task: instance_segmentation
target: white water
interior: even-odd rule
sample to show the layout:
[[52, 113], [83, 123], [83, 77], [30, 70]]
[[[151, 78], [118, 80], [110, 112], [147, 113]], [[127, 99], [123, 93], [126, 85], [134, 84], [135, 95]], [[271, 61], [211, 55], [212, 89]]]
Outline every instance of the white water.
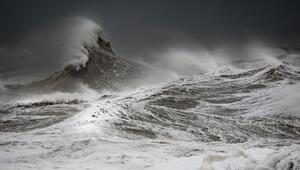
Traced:
[[[81, 86], [76, 93], [64, 92], [56, 92], [44, 94], [11, 94], [3, 90], [0, 113], [0, 169], [144, 169], [189, 169], [193, 170], [226, 169], [255, 169], [259, 170], [274, 169], [300, 169], [300, 139], [299, 99], [298, 95], [300, 75], [298, 66], [277, 58], [281, 51], [255, 47], [249, 50], [247, 60], [235, 63], [228, 53], [220, 51], [212, 52], [188, 49], [171, 49], [166, 51], [161, 59], [151, 65], [157, 71], [149, 76], [160, 77], [160, 80], [169, 80], [164, 83], [142, 85], [139, 87], [121, 91], [95, 91], [86, 86]], [[83, 28], [79, 27], [77, 31], [84, 31], [92, 29], [93, 34], [79, 34], [84, 36], [85, 41], [93, 46], [95, 35], [94, 29], [99, 27], [93, 23], [84, 21]], [[84, 49], [81, 55], [75, 57], [72, 63], [81, 65], [87, 61]], [[76, 45], [74, 49], [81, 50], [82, 41], [75, 40], [81, 43]], [[158, 74], [161, 70], [165, 74]]]
[[[226, 169], [256, 169], [260, 170], [273, 169], [287, 169], [291, 167], [299, 166], [300, 145], [298, 140], [292, 139], [250, 138], [245, 143], [227, 144], [221, 141], [209, 142], [205, 143], [200, 141], [189, 140], [189, 134], [184, 135], [184, 133], [175, 131], [170, 128], [167, 131], [175, 137], [172, 140], [162, 136], [157, 139], [150, 139], [130, 134], [125, 134], [128, 138], [121, 137], [122, 132], [114, 128], [112, 128], [110, 122], [118, 121], [121, 108], [117, 106], [122, 102], [128, 103], [131, 99], [125, 99], [129, 96], [137, 100], [142, 99], [161, 90], [162, 85], [146, 89], [139, 89], [117, 93], [106, 92], [105, 94], [110, 96], [102, 99], [93, 99], [89, 100], [90, 106], [86, 109], [72, 117], [61, 122], [45, 128], [19, 133], [0, 133], [1, 137], [0, 144], [1, 144], [0, 157], [1, 169], [111, 169], [115, 170], [132, 169], [181, 169], [193, 170]], [[142, 109], [140, 105], [137, 103], [136, 109]], [[84, 100], [84, 98], [77, 96], [78, 99]], [[99, 116], [93, 117], [96, 112]], [[152, 128], [160, 128], [153, 125]]]

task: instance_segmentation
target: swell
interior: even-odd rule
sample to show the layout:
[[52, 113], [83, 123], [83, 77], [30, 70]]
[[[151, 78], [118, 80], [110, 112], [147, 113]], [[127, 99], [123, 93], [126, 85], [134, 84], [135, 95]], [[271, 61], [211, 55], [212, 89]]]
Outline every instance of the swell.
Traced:
[[[276, 66], [267, 66], [259, 69], [255, 69], [236, 74], [215, 76], [213, 75], [202, 75], [198, 77], [189, 78], [189, 77], [179, 79], [156, 88], [137, 89], [132, 93], [123, 92], [121, 96], [117, 92], [112, 95], [105, 95], [97, 99], [97, 103], [107, 102], [108, 106], [99, 106], [95, 113], [91, 113], [91, 117], [101, 119], [106, 113], [117, 119], [107, 120], [112, 128], [116, 130], [116, 134], [126, 138], [136, 139], [141, 138], [183, 140], [196, 140], [205, 142], [220, 141], [228, 143], [237, 143], [244, 142], [252, 138], [296, 139], [300, 137], [300, 122], [299, 118], [280, 112], [271, 108], [276, 104], [273, 98], [273, 93], [278, 89], [287, 85], [293, 81], [298, 81], [300, 76], [296, 68], [288, 64]], [[27, 104], [22, 104], [8, 105], [9, 107], [1, 110], [3, 115], [15, 114], [19, 115], [30, 114], [34, 117], [34, 113], [43, 112], [42, 110], [47, 110], [52, 109], [52, 112], [70, 113], [75, 113], [74, 106], [76, 108], [85, 103], [76, 99], [68, 101], [39, 101]], [[47, 126], [56, 123], [57, 121], [47, 124]], [[87, 77], [93, 81], [95, 77]], [[44, 116], [52, 115], [45, 112]], [[61, 121], [68, 117], [62, 117]], [[2, 122], [4, 125], [10, 122]], [[14, 127], [19, 128], [18, 123]], [[51, 79], [57, 81], [58, 78]], [[41, 127], [37, 125], [33, 128]], [[88, 62], [87, 68], [90, 69]], [[48, 80], [44, 81], [49, 84]], [[51, 122], [50, 119], [45, 121]], [[67, 110], [60, 110], [63, 108]]]
[[[227, 143], [237, 143], [244, 142], [254, 138], [291, 139], [300, 139], [300, 118], [274, 109], [277, 103], [274, 100], [274, 91], [286, 86], [293, 81], [298, 81], [300, 76], [298, 71], [288, 65], [280, 65], [278, 66], [269, 66], [259, 69], [247, 71], [236, 75], [227, 76], [204, 76], [193, 78], [183, 78], [156, 89], [152, 89], [148, 91], [139, 91], [132, 95], [128, 94], [128, 96], [110, 100], [112, 107], [115, 111], [110, 110], [110, 108], [106, 111], [111, 113], [113, 117], [118, 117], [111, 122], [111, 126], [118, 130], [120, 136], [132, 139], [148, 138], [155, 139], [165, 139], [191, 141], [201, 141], [206, 142], [221, 141]], [[101, 108], [96, 115], [101, 117]]]
[[99, 34], [96, 39], [96, 45], [90, 45], [86, 44], [83, 46], [86, 51], [88, 60], [78, 65], [71, 64], [66, 66], [63, 70], [57, 72], [51, 75], [47, 78], [43, 80], [39, 81], [35, 81], [31, 83], [23, 85], [21, 84], [17, 84], [5, 85], [6, 88], [15, 91], [38, 92], [65, 91], [76, 91], [80, 85], [82, 83], [94, 89], [113, 89], [115, 84], [122, 84], [123, 81], [128, 81], [132, 78], [137, 77], [142, 66], [141, 65], [124, 59], [115, 55], [110, 42], [106, 40], [103, 36]]

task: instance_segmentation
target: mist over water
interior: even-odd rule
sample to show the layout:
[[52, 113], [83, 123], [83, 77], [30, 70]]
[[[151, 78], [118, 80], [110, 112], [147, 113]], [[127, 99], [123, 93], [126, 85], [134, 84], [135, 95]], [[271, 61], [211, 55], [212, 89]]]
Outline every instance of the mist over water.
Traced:
[[[76, 17], [34, 33], [15, 47], [1, 49], [0, 55], [13, 57], [0, 64], [0, 104], [0, 164], [7, 169], [166, 169], [300, 169], [300, 151], [299, 82], [300, 78], [299, 51], [292, 51], [262, 43], [253, 42], [237, 47], [228, 47], [205, 48], [197, 44], [169, 46], [163, 47], [158, 50], [153, 49], [148, 56], [135, 56], [123, 58], [116, 54], [101, 26], [86, 18]], [[24, 60], [22, 65], [18, 60]]]
[[48, 76], [70, 64], [74, 65], [79, 68], [81, 64], [83, 67], [88, 60], [87, 52], [84, 46], [96, 46], [97, 35], [102, 32], [102, 28], [92, 21], [83, 17], [75, 17], [73, 18], [67, 18], [51, 24], [38, 30], [35, 30], [27, 35], [19, 38], [21, 39], [15, 46], [9, 47], [4, 47], [0, 48], [0, 55], [3, 60], [0, 64], [1, 71], [0, 76], [1, 80], [11, 82], [18, 83], [25, 82], [29, 83], [31, 81], [43, 79]]

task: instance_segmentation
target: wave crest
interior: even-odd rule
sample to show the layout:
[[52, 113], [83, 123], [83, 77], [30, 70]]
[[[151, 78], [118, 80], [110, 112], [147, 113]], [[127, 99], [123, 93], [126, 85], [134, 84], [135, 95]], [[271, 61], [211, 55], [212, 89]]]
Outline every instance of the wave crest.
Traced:
[[71, 65], [75, 67], [79, 71], [81, 67], [85, 67], [87, 62], [89, 60], [87, 47], [91, 48], [92, 47], [96, 47], [97, 43], [98, 37], [104, 38], [105, 36], [103, 32], [103, 30], [101, 26], [90, 20], [82, 17], [74, 18], [71, 22], [72, 27], [70, 31], [70, 38], [68, 43], [70, 44], [70, 48], [68, 50], [68, 59], [67, 65]]

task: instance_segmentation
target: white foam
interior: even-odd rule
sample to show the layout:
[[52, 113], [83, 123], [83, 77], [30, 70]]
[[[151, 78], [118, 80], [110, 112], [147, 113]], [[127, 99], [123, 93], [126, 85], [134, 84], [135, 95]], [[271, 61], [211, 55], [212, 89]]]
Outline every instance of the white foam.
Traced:
[[76, 92], [53, 92], [41, 94], [22, 95], [22, 97], [18, 97], [10, 101], [12, 103], [16, 103], [29, 104], [39, 102], [58, 102], [60, 101], [65, 102], [74, 100], [85, 101], [91, 101], [96, 99], [100, 95], [95, 90], [91, 89], [87, 86], [82, 84], [80, 84]]
[[291, 115], [295, 116], [300, 117], [300, 94], [299, 96], [300, 90], [300, 83], [296, 83], [298, 84], [290, 85], [286, 86], [281, 89], [276, 93], [275, 92], [275, 97], [277, 101], [275, 106], [278, 111], [287, 115]]
[[69, 57], [68, 58], [68, 64], [74, 65], [77, 69], [80, 69], [80, 67], [85, 67], [86, 62], [89, 60], [88, 57], [88, 52], [85, 46], [89, 47], [93, 47], [97, 46], [97, 39], [102, 33], [103, 35], [101, 26], [90, 20], [82, 17], [78, 17], [78, 18], [73, 19], [70, 25], [71, 26], [70, 31], [70, 36], [68, 41], [70, 48], [69, 48], [67, 53]]

